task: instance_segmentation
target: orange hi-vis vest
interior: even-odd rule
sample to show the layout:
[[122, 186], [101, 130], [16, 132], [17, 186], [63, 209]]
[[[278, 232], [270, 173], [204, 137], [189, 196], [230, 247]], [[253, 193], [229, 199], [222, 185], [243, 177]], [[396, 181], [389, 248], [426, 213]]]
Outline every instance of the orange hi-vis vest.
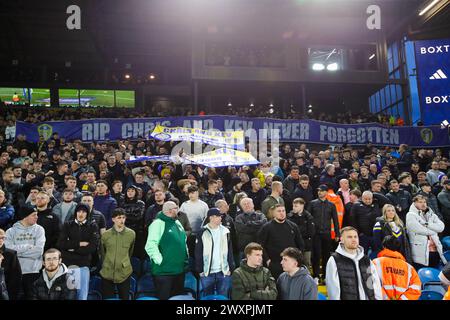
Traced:
[[421, 281], [415, 269], [411, 265], [406, 262], [406, 260], [401, 253], [387, 249], [383, 249], [378, 255], [378, 257], [372, 261], [376, 268], [379, 279], [380, 278], [382, 285], [383, 300], [418, 300], [421, 294]]
[[443, 300], [450, 300], [450, 287], [449, 285], [447, 293], [445, 294]]
[[[343, 220], [345, 208], [341, 198], [338, 194], [337, 196], [332, 189], [330, 189], [327, 194], [326, 199], [335, 205], [337, 213], [339, 226], [339, 229], [341, 229], [343, 224]], [[336, 233], [334, 229], [334, 225], [333, 220], [330, 221], [331, 225], [331, 238], [335, 240], [336, 234]]]

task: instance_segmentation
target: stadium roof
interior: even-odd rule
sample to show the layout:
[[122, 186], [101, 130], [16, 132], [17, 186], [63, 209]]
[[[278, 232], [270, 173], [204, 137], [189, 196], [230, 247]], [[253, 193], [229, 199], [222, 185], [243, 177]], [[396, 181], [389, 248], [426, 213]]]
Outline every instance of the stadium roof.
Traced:
[[[364, 23], [367, 17], [366, 10], [369, 4], [380, 4], [382, 12], [382, 31], [389, 35], [408, 30], [408, 25], [412, 25], [411, 31], [424, 26], [430, 29], [426, 36], [432, 36], [438, 25], [448, 25], [450, 6], [438, 6], [441, 13], [433, 11], [419, 20], [417, 13], [424, 4], [423, 0], [239, 0], [216, 1], [194, 0], [94, 0], [71, 1], [65, 0], [51, 1], [16, 0], [12, 1], [2, 1], [0, 13], [0, 65], [10, 65], [12, 58], [32, 63], [60, 64], [67, 60], [90, 67], [96, 65], [116, 67], [114, 63], [152, 66], [167, 63], [189, 64], [192, 31], [196, 28], [203, 30], [210, 28], [219, 28], [216, 37], [227, 37], [231, 39], [243, 39], [279, 41], [291, 38], [296, 41], [313, 41], [361, 39], [370, 33]], [[70, 31], [66, 29], [66, 7], [77, 3], [82, 9], [82, 30]], [[220, 28], [225, 30], [224, 34], [220, 34]], [[449, 1], [441, 0], [443, 4]]]

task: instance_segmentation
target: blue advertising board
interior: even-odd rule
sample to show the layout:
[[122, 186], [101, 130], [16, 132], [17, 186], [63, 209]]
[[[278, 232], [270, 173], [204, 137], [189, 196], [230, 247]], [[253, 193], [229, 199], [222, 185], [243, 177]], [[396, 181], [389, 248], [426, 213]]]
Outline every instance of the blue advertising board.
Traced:
[[450, 120], [450, 39], [440, 39], [438, 40], [433, 40], [415, 41], [415, 51], [417, 74], [419, 88], [422, 119], [425, 125], [432, 125], [439, 124], [444, 120]]

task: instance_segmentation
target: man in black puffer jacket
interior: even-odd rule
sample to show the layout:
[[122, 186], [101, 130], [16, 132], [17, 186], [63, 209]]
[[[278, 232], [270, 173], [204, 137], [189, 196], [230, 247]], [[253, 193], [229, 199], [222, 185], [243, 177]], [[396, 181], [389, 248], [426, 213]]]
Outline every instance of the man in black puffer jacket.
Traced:
[[133, 256], [144, 259], [146, 255], [145, 250], [145, 246], [147, 238], [147, 235], [144, 228], [145, 224], [145, 203], [138, 198], [138, 188], [133, 185], [127, 188], [125, 192], [125, 198], [123, 208], [126, 214], [126, 220], [125, 225], [129, 228], [135, 231], [136, 236], [135, 240]]
[[304, 210], [305, 204], [305, 200], [301, 198], [297, 198], [293, 200], [293, 209], [288, 215], [288, 219], [296, 224], [299, 228], [300, 233], [303, 239], [304, 245], [303, 257], [304, 257], [305, 264], [307, 267], [311, 267], [311, 260], [312, 240], [315, 234], [315, 228], [314, 219], [308, 211]]
[[314, 195], [312, 187], [310, 185], [309, 177], [306, 175], [302, 175], [301, 177], [300, 175], [300, 180], [299, 184], [292, 195], [292, 199], [301, 198], [305, 201], [306, 206], [314, 199]]
[[335, 240], [338, 241], [340, 236], [339, 231], [339, 226], [337, 213], [335, 205], [326, 199], [328, 188], [326, 185], [320, 185], [318, 189], [318, 199], [312, 201], [308, 206], [308, 210], [314, 218], [315, 230], [315, 235], [312, 242], [313, 243], [312, 254], [313, 278], [319, 278], [320, 272], [320, 259], [322, 259], [322, 263], [323, 277], [325, 277], [326, 264], [328, 260], [332, 248], [331, 227], [331, 221], [333, 221], [334, 226], [334, 230], [337, 230]]
[[95, 221], [88, 220], [89, 208], [86, 204], [78, 204], [75, 210], [75, 218], [69, 221], [64, 224], [59, 237], [57, 246], [62, 252], [62, 260], [66, 266], [75, 265], [81, 267], [90, 267], [91, 265], [92, 256], [97, 250], [99, 242], [99, 229]]
[[365, 191], [362, 195], [361, 202], [354, 204], [351, 210], [350, 217], [350, 225], [357, 229], [359, 233], [359, 239], [360, 245], [364, 248], [364, 252], [367, 254], [369, 247], [376, 249], [376, 247], [373, 241], [373, 235], [372, 237], [373, 228], [376, 222], [376, 219], [382, 215], [381, 210], [378, 205], [373, 202], [373, 195], [371, 191]]
[[77, 294], [76, 289], [67, 287], [70, 282], [68, 280], [67, 267], [62, 263], [61, 256], [61, 252], [56, 249], [49, 249], [44, 253], [43, 257], [44, 263], [43, 261], [44, 268], [40, 276], [33, 284], [32, 292], [33, 300], [76, 300]]

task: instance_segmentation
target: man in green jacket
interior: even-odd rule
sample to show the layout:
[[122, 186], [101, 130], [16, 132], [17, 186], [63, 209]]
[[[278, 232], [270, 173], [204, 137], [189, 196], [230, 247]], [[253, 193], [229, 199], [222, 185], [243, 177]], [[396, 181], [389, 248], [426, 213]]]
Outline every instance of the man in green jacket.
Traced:
[[232, 300], [276, 300], [278, 294], [275, 280], [268, 269], [262, 266], [263, 258], [263, 249], [260, 244], [252, 242], [246, 246], [244, 252], [246, 256], [246, 259], [242, 260], [240, 267], [235, 270], [232, 275]]
[[113, 211], [112, 215], [113, 227], [104, 232], [101, 237], [101, 255], [103, 259], [103, 264], [100, 273], [102, 280], [102, 292], [104, 298], [110, 298], [114, 296], [115, 286], [117, 286], [120, 300], [129, 300], [130, 282], [130, 278], [133, 270], [132, 269], [130, 258], [133, 254], [135, 239], [135, 232], [125, 226], [126, 214], [123, 208], [118, 208]]
[[182, 225], [177, 219], [178, 207], [176, 203], [172, 201], [167, 201], [162, 208], [162, 212], [159, 212], [152, 224], [149, 226], [147, 242], [145, 249], [151, 260], [151, 272], [153, 276], [158, 298], [161, 300], [166, 300], [173, 296], [183, 294], [184, 288], [185, 275], [188, 265], [188, 253], [186, 243], [186, 233]]

